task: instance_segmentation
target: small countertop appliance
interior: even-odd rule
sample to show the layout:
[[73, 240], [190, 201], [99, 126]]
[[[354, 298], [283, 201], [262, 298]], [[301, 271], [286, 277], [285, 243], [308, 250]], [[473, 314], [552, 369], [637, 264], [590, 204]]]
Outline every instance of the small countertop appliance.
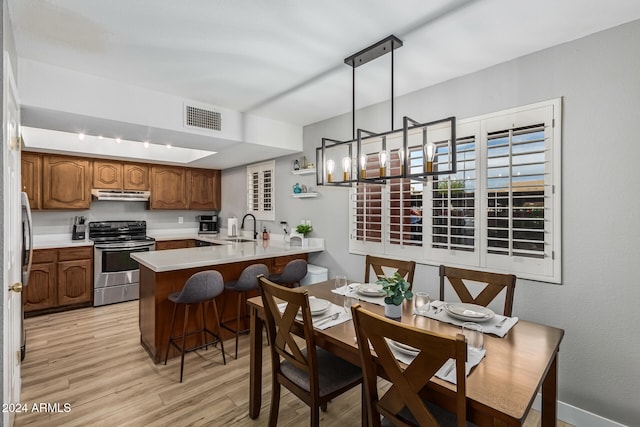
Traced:
[[215, 213], [211, 215], [199, 215], [196, 217], [199, 224], [198, 234], [218, 234], [219, 230], [218, 223], [218, 217]]

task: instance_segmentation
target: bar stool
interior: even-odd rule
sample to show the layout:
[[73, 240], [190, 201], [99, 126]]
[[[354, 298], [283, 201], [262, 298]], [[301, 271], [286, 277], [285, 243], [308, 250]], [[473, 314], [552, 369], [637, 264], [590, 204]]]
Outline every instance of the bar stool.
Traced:
[[283, 286], [292, 287], [296, 287], [300, 286], [300, 281], [307, 275], [307, 264], [306, 260], [300, 259], [296, 259], [287, 263], [282, 273], [278, 274], [274, 274], [269, 277], [270, 281]]
[[[246, 294], [252, 290], [258, 289], [258, 281], [257, 276], [262, 275], [267, 276], [269, 272], [268, 267], [264, 264], [252, 264], [245, 268], [241, 273], [238, 279], [234, 281], [229, 281], [224, 284], [225, 291], [230, 292], [234, 292], [238, 294], [237, 303], [237, 310], [235, 322], [235, 329], [225, 324], [229, 322], [221, 322], [221, 326], [226, 329], [235, 334], [235, 357], [237, 360], [238, 350], [239, 333], [248, 333], [249, 329], [240, 330], [240, 321], [243, 296], [246, 301]], [[225, 307], [226, 305], [226, 296], [225, 298]]]
[[[220, 342], [223, 362], [226, 365], [223, 343], [219, 336], [220, 328], [219, 319], [216, 304], [214, 298], [218, 296], [222, 293], [224, 288], [222, 275], [217, 271], [203, 271], [194, 274], [186, 281], [182, 291], [169, 294], [168, 299], [174, 303], [174, 307], [169, 334], [169, 340], [166, 351], [164, 364], [166, 365], [171, 344], [181, 352], [180, 382], [182, 382], [183, 376], [184, 360], [185, 352], [189, 352], [202, 348], [208, 348], [208, 346]], [[202, 327], [193, 331], [187, 332], [187, 326], [189, 319], [189, 311], [192, 305], [200, 306]], [[184, 305], [184, 321], [182, 334], [177, 336], [172, 336], [175, 322], [176, 313], [178, 305]], [[217, 334], [207, 328], [205, 315], [206, 305], [209, 301], [213, 304], [214, 325], [219, 334]], [[202, 344], [187, 348], [185, 344], [186, 337], [202, 333]], [[215, 338], [211, 341], [207, 341], [207, 333]], [[176, 341], [182, 339], [182, 344], [178, 345]]]

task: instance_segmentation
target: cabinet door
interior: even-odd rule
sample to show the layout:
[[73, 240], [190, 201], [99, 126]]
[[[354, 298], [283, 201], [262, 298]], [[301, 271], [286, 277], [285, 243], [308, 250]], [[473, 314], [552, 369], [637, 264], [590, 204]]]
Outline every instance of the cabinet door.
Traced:
[[93, 188], [102, 189], [106, 189], [121, 190], [123, 187], [123, 166], [121, 162], [94, 160], [93, 163]]
[[45, 209], [89, 209], [91, 200], [90, 185], [90, 162], [81, 158], [61, 156], [43, 156], [43, 190], [42, 207]]
[[147, 191], [150, 187], [149, 182], [149, 165], [135, 164], [124, 163], [124, 190], [129, 190]]
[[177, 167], [159, 166], [152, 166], [151, 171], [151, 186], [150, 209], [187, 209], [188, 199], [186, 193], [186, 169]]
[[30, 273], [28, 283], [23, 292], [23, 297], [24, 311], [27, 312], [55, 307], [57, 305], [56, 280], [56, 262], [45, 263], [33, 264]]
[[58, 263], [58, 306], [74, 304], [89, 302], [92, 300], [92, 259], [85, 259], [83, 260], [64, 261]]
[[41, 184], [42, 162], [42, 157], [40, 154], [27, 152], [21, 152], [21, 171], [22, 191], [27, 192], [31, 209], [40, 209], [41, 205]]
[[189, 208], [193, 210], [216, 210], [216, 205], [215, 201], [216, 193], [214, 190], [214, 170], [198, 169], [189, 169], [188, 174], [188, 185], [190, 198], [189, 203]]

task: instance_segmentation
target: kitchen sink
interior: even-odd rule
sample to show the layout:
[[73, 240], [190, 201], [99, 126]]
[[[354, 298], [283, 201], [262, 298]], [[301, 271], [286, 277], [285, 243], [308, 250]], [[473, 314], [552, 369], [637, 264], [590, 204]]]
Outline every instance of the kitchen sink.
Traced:
[[248, 242], [254, 242], [256, 241], [252, 239], [236, 238], [224, 238], [226, 239], [222, 239], [222, 240], [235, 243]]

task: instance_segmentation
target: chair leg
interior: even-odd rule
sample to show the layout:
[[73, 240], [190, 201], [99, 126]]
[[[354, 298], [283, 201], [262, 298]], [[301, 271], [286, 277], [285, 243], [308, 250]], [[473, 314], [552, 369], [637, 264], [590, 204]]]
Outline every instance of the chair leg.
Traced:
[[[206, 332], [207, 326], [206, 328], [205, 305], [206, 305], [203, 301], [198, 304], [201, 311], [202, 333], [201, 331], [203, 342], [202, 340], [202, 344], [206, 344], [208, 342], [206, 334]], [[205, 350], [208, 350], [208, 345], [205, 345]]]
[[177, 304], [174, 303], [173, 313], [172, 316], [171, 325], [169, 331], [169, 339], [168, 341], [166, 350], [165, 355], [164, 365], [168, 364], [167, 363], [168, 355], [171, 344], [174, 325], [177, 307]]
[[182, 336], [181, 368], [180, 369], [180, 383], [182, 382], [183, 376], [184, 360], [185, 352], [186, 338], [186, 334], [188, 319], [189, 309], [190, 305], [189, 304], [185, 304], [184, 322]]
[[240, 315], [242, 303], [242, 292], [238, 292], [237, 311], [236, 321], [235, 340], [235, 359], [237, 359], [238, 355], [238, 344], [239, 340], [240, 324]]
[[311, 427], [319, 427], [319, 418], [320, 420], [319, 408], [318, 406], [314, 406], [310, 408], [311, 412], [311, 418], [310, 423]]
[[272, 382], [272, 397], [270, 410], [269, 423], [269, 427], [276, 427], [277, 425], [279, 406], [281, 388], [280, 384], [275, 377], [277, 374], [274, 373], [274, 379]]
[[223, 360], [223, 364], [226, 365], [226, 360], [223, 341], [222, 342], [221, 335], [221, 323], [220, 319], [218, 315], [217, 306], [214, 298], [211, 302], [212, 303], [213, 311], [213, 317], [215, 321], [215, 327], [218, 335], [217, 336], [218, 340], [220, 343]]

